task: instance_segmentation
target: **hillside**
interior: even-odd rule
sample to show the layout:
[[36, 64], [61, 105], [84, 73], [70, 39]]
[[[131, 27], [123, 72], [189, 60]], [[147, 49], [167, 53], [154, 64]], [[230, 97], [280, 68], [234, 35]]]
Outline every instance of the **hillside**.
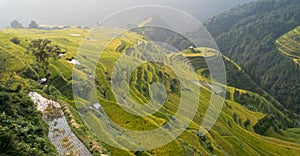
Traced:
[[279, 52], [275, 43], [278, 38], [300, 25], [300, 4], [298, 0], [261, 0], [259, 1], [250, 3], [230, 10], [211, 19], [205, 24], [208, 30], [215, 39], [220, 49], [224, 54], [232, 59], [244, 69], [257, 84], [268, 92], [286, 108], [291, 112], [300, 114], [300, 100], [298, 95], [300, 95], [300, 77], [299, 66], [295, 64], [292, 60]]
[[[194, 44], [183, 36], [171, 31], [153, 27], [148, 27], [146, 26], [142, 28], [133, 29], [132, 31], [145, 36], [151, 40], [159, 41], [160, 42], [167, 43], [173, 46], [177, 49], [182, 50], [183, 56], [188, 57], [196, 68], [197, 72], [208, 79], [209, 75], [209, 71], [206, 64], [204, 57], [212, 56], [216, 50], [209, 48], [205, 48], [203, 47], [199, 49], [195, 47], [194, 51], [187, 48]], [[280, 110], [285, 114], [291, 114], [289, 110], [288, 110], [276, 99], [267, 92], [252, 79], [249, 74], [245, 72], [243, 68], [241, 67], [231, 59], [225, 56], [222, 57], [224, 61], [226, 69], [227, 85], [232, 86], [237, 88], [254, 92], [267, 99], [278, 109]], [[187, 32], [186, 35], [190, 37], [197, 37], [197, 40], [199, 35], [204, 35], [206, 34], [205, 30], [196, 30], [196, 32]], [[210, 43], [210, 41], [206, 41], [204, 36], [204, 39], [197, 41], [197, 44], [208, 46], [215, 47], [213, 43]], [[283, 125], [290, 125], [292, 128], [294, 124], [287, 124], [287, 123]], [[159, 17], [155, 16], [150, 19], [155, 19]], [[290, 118], [295, 118], [292, 114]], [[198, 56], [205, 56], [203, 57], [196, 57]], [[151, 22], [152, 20], [147, 21]], [[201, 53], [194, 53], [199, 52]]]
[[279, 38], [276, 41], [277, 46], [279, 51], [285, 55], [291, 58], [295, 63], [300, 64], [300, 26], [298, 26], [298, 27], [283, 35]]
[[[88, 30], [71, 28], [66, 30], [49, 31], [26, 29], [6, 29], [0, 32], [0, 47], [1, 56], [7, 55], [13, 58], [10, 63], [1, 62], [1, 66], [5, 65], [5, 70], [1, 70], [1, 80], [11, 80], [15, 83], [8, 84], [10, 89], [15, 89], [19, 83], [23, 92], [27, 93], [33, 90], [58, 101], [68, 110], [64, 112], [68, 115], [67, 121], [75, 120], [81, 128], [70, 127], [74, 132], [93, 154], [100, 155], [90, 144], [95, 142], [99, 143], [103, 149], [112, 155], [166, 155], [170, 154], [183, 155], [260, 155], [297, 155], [300, 151], [299, 138], [299, 128], [288, 128], [293, 121], [277, 108], [274, 103], [256, 93], [238, 88], [228, 87], [226, 102], [214, 127], [205, 135], [201, 135], [205, 130], [200, 128], [212, 94], [214, 94], [209, 86], [210, 80], [204, 57], [211, 57], [215, 51], [205, 47], [198, 48], [199, 52], [192, 54], [187, 50], [177, 53], [168, 55], [168, 60], [178, 65], [185, 64], [181, 60], [185, 57], [194, 63], [199, 81], [201, 84], [200, 93], [194, 92], [201, 98], [195, 116], [184, 132], [177, 138], [168, 144], [156, 149], [145, 151], [131, 151], [118, 149], [103, 142], [103, 132], [107, 133], [108, 139], [122, 146], [122, 138], [117, 137], [123, 133], [130, 141], [130, 135], [107, 123], [106, 129], [100, 129], [99, 117], [112, 119], [119, 126], [138, 131], [153, 129], [164, 125], [168, 121], [173, 120], [173, 116], [179, 108], [180, 96], [181, 92], [177, 83], [178, 79], [174, 73], [167, 67], [158, 63], [146, 63], [138, 66], [131, 76], [124, 70], [118, 69], [130, 78], [129, 88], [134, 101], [141, 104], [150, 101], [149, 85], [155, 82], [161, 82], [166, 88], [167, 100], [163, 107], [153, 114], [143, 117], [131, 114], [123, 110], [119, 105], [133, 111], [125, 102], [121, 103], [113, 96], [112, 87], [109, 82], [113, 77], [113, 64], [123, 55], [128, 58], [141, 56], [138, 50], [131, 51], [139, 41], [146, 45], [148, 41], [144, 37], [133, 32], [129, 32], [116, 37], [117, 30], [106, 28], [102, 37], [108, 40], [115, 38], [107, 47], [99, 60], [88, 60], [82, 55], [76, 55], [76, 51]], [[62, 58], [55, 60], [50, 60], [50, 69], [51, 75], [46, 87], [37, 83], [36, 80], [45, 76], [40, 73], [35, 72], [36, 67], [34, 56], [24, 54], [31, 40], [40, 38], [48, 38], [67, 52]], [[85, 92], [90, 88], [86, 88], [90, 82], [89, 77], [90, 71], [86, 70], [78, 71], [80, 78], [72, 82], [72, 73], [73, 65], [67, 59], [75, 59], [80, 62], [77, 66], [83, 69], [89, 69], [82, 66], [83, 62], [97, 62], [96, 82], [97, 96], [103, 110], [92, 110], [88, 108], [94, 103], [81, 99], [80, 105], [73, 100], [72, 84], [80, 86], [81, 90], [75, 91], [88, 99], [93, 92]], [[235, 62], [227, 57], [226, 66], [228, 67], [229, 83], [234, 83], [234, 79], [239, 80], [241, 85], [251, 80]], [[92, 49], [102, 44], [95, 38], [86, 39]], [[16, 38], [21, 42], [17, 45], [10, 40]], [[186, 103], [192, 103], [194, 99], [190, 98]], [[114, 80], [124, 81], [120, 76]], [[134, 67], [127, 61], [129, 69]], [[176, 125], [169, 125], [169, 128], [176, 128]], [[166, 129], [165, 134], [171, 135]], [[155, 53], [149, 53], [155, 58]], [[157, 47], [157, 51], [163, 50]], [[87, 51], [85, 55], [91, 55]], [[124, 95], [124, 99], [130, 98]], [[188, 111], [191, 108], [183, 108]], [[40, 115], [37, 119], [42, 120]], [[105, 132], [108, 128], [110, 133]], [[253, 81], [252, 85], [256, 87]]]

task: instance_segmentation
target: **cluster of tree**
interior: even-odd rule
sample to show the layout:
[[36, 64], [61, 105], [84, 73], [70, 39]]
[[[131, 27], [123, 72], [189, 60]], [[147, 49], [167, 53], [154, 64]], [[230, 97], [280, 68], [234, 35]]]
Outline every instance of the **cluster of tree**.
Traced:
[[[233, 119], [235, 123], [239, 124], [241, 126], [245, 126], [243, 127], [247, 129], [248, 127], [251, 123], [251, 122], [248, 117], [247, 119], [243, 124], [242, 122], [242, 118], [241, 120], [240, 116], [235, 113], [233, 113], [232, 118]], [[229, 121], [229, 123], [230, 128], [231, 126]]]
[[216, 154], [215, 153], [213, 146], [211, 142], [206, 135], [202, 135], [201, 132], [197, 132], [197, 134], [199, 141], [200, 142], [202, 147], [209, 153], [212, 155]]
[[[48, 139], [48, 126], [42, 118], [42, 113], [37, 110], [34, 104], [27, 94], [28, 93], [27, 88], [21, 87], [29, 85], [20, 85], [19, 79], [14, 78], [15, 71], [11, 67], [11, 61], [16, 57], [8, 53], [0, 52], [0, 77], [1, 79], [0, 88], [0, 155], [57, 155], [55, 148]], [[48, 60], [55, 55], [54, 53], [60, 49], [55, 46], [51, 45], [49, 40], [36, 40], [31, 43], [28, 50], [36, 56], [38, 60], [37, 62], [46, 74], [47, 72]], [[12, 73], [9, 79], [5, 79], [5, 82], [2, 82], [4, 74], [5, 75], [9, 74]], [[19, 44], [19, 40], [15, 37], [10, 40], [16, 44]], [[30, 87], [34, 88], [36, 84], [29, 84]]]
[[253, 127], [255, 132], [262, 135], [270, 128], [274, 128], [273, 129], [276, 133], [280, 133], [279, 130], [281, 127], [279, 123], [277, 122], [279, 121], [275, 119], [277, 118], [272, 115], [269, 114], [255, 124]]
[[283, 127], [286, 128], [295, 126], [296, 123], [295, 123], [294, 119], [291, 120], [286, 116], [279, 111], [270, 103], [264, 99], [259, 96], [255, 96], [255, 94], [246, 92], [246, 93], [241, 92], [237, 90], [235, 90], [233, 95], [234, 100], [242, 105], [246, 108], [253, 111], [265, 113], [263, 114], [269, 114], [275, 117], [278, 124], [279, 124]]
[[36, 65], [38, 66], [37, 71], [38, 74], [40, 70], [42, 70], [45, 77], [48, 78], [50, 75], [50, 73], [48, 73], [49, 65], [49, 61], [51, 58], [56, 59], [58, 58], [59, 54], [63, 52], [61, 48], [59, 46], [55, 45], [52, 44], [50, 40], [46, 39], [36, 39], [38, 40], [33, 40], [29, 46], [28, 45], [27, 52], [25, 53], [29, 54], [30, 53], [34, 55], [36, 59]]
[[[23, 28], [23, 24], [16, 20], [13, 20], [10, 24], [11, 27], [14, 28]], [[36, 22], [36, 21], [33, 20], [29, 23], [28, 28], [35, 29], [39, 28], [39, 26]]]
[[25, 94], [21, 92], [7, 92], [4, 86], [0, 86], [0, 126], [0, 155], [57, 155], [55, 148], [47, 138], [48, 132], [48, 128], [47, 124], [43, 121], [41, 112], [37, 111], [34, 104], [29, 97]]
[[280, 36], [288, 32], [292, 29], [300, 25], [300, 4], [298, 0], [263, 0], [261, 1], [253, 2], [248, 4], [231, 10], [225, 13], [213, 18], [208, 22], [205, 25], [216, 41], [220, 49], [223, 53], [231, 58], [241, 66], [259, 86], [267, 91], [292, 112], [300, 113], [300, 77], [299, 66], [298, 66], [285, 56], [278, 52], [275, 42]]
[[21, 42], [20, 39], [16, 38], [18, 37], [13, 37], [10, 41], [17, 45], [20, 45]]

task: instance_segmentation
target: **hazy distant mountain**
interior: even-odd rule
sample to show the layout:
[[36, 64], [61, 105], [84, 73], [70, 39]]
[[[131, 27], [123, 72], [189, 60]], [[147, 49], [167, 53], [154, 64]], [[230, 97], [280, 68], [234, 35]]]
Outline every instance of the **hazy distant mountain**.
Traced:
[[8, 27], [10, 22], [16, 19], [22, 22], [24, 26], [27, 26], [31, 20], [35, 20], [40, 24], [63, 25], [95, 25], [97, 21], [115, 12], [126, 8], [143, 5], [161, 5], [178, 8], [191, 14], [201, 21], [204, 21], [209, 18], [231, 8], [254, 0], [189, 0], [185, 1], [179, 0], [163, 0], [165, 1], [157, 0], [116, 0], [112, 1], [104, 0], [106, 1], [90, 0], [87, 1], [77, 0], [21, 0], [17, 1], [1, 0], [0, 3], [0, 28]]

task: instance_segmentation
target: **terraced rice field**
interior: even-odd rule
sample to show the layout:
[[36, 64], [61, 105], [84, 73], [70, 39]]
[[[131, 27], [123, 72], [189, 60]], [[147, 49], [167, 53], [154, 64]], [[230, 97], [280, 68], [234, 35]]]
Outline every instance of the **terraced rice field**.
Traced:
[[[70, 123], [73, 133], [66, 120], [70, 118], [66, 110], [63, 115], [58, 113], [59, 117], [48, 121], [50, 128], [49, 137], [61, 154], [72, 153], [80, 155], [89, 155], [86, 147], [93, 151], [90, 145], [92, 141], [100, 145], [102, 144], [101, 149], [107, 149], [108, 153], [112, 155], [171, 155], [226, 155], [297, 155], [300, 149], [297, 138], [300, 130], [294, 129], [280, 130], [283, 135], [279, 135], [270, 127], [261, 135], [255, 133], [253, 127], [270, 113], [283, 120], [285, 116], [266, 99], [249, 91], [228, 87], [228, 96], [221, 113], [214, 127], [204, 136], [199, 135], [201, 124], [209, 104], [213, 92], [211, 92], [209, 72], [205, 60], [216, 54], [215, 50], [204, 48], [197, 48], [193, 51], [186, 50], [180, 53], [169, 53], [166, 58], [168, 62], [185, 69], [182, 74], [188, 75], [189, 71], [183, 58], [187, 57], [197, 72], [200, 84], [194, 83], [200, 87], [200, 100], [195, 117], [181, 135], [168, 144], [159, 148], [138, 153], [124, 149], [119, 149], [110, 146], [100, 141], [106, 139], [119, 145], [123, 142], [115, 142], [116, 138], [121, 141], [125, 138], [118, 138], [122, 132], [127, 140], [130, 136], [105, 120], [107, 127], [102, 129], [112, 133], [103, 139], [101, 128], [100, 118], [109, 118], [121, 127], [132, 130], [138, 130], [142, 131], [162, 126], [168, 121], [173, 120], [172, 116], [176, 113], [179, 107], [180, 92], [176, 75], [167, 67], [157, 63], [142, 64], [131, 73], [121, 69], [122, 75], [117, 75], [116, 80], [122, 82], [125, 76], [130, 77], [130, 83], [126, 84], [130, 90], [131, 96], [121, 96], [126, 102], [117, 102], [113, 95], [111, 85], [108, 80], [112, 77], [113, 70], [115, 62], [123, 55], [133, 56], [137, 58], [141, 58], [141, 52], [137, 50], [130, 52], [129, 48], [138, 43], [142, 46], [148, 42], [142, 36], [132, 33], [127, 33], [120, 37], [115, 36], [119, 31], [107, 28], [102, 32], [100, 37], [92, 36], [85, 39], [90, 48], [82, 55], [75, 54], [87, 31], [73, 28], [65, 31], [50, 31], [23, 29], [6, 29], [0, 33], [0, 43], [4, 42], [0, 47], [5, 54], [13, 55], [15, 63], [13, 69], [20, 71], [28, 65], [29, 69], [34, 63], [34, 56], [24, 56], [27, 45], [31, 40], [41, 38], [50, 38], [55, 43], [68, 51], [60, 60], [50, 60], [49, 69], [51, 73], [49, 86], [54, 87], [60, 91], [61, 95], [59, 103], [63, 106], [64, 102], [72, 112], [73, 119], [81, 126], [76, 130]], [[120, 104], [129, 110], [131, 101], [142, 104], [149, 102], [149, 86], [154, 82], [159, 82], [165, 85], [167, 93], [167, 101], [161, 109], [152, 115], [141, 117], [130, 114], [120, 108]], [[67, 96], [71, 96], [72, 83], [81, 86], [79, 91], [85, 97], [90, 97], [94, 91], [87, 92], [85, 87], [89, 82], [90, 77], [95, 77], [97, 100], [104, 111], [89, 108], [93, 104], [83, 98], [74, 107], [74, 101], [70, 100], [65, 101]], [[80, 62], [79, 69], [89, 69], [84, 66], [95, 63], [96, 74], [88, 70], [74, 70], [78, 73], [80, 80], [72, 81], [72, 64], [65, 59], [74, 58]], [[99, 38], [106, 41], [113, 37], [117, 37], [105, 49], [99, 60], [93, 56], [97, 56], [99, 52], [93, 49], [100, 49], [104, 44]], [[40, 110], [47, 108], [47, 98], [38, 97], [43, 100], [32, 99], [37, 103]], [[228, 59], [227, 68], [231, 66], [233, 72], [242, 69]], [[21, 40], [21, 45], [15, 45], [9, 41], [15, 36]], [[134, 68], [130, 61], [125, 59], [126, 68]], [[91, 140], [88, 136], [94, 136], [98, 139]], [[187, 103], [193, 102], [190, 97]], [[160, 48], [155, 51], [160, 52]], [[243, 100], [245, 96], [248, 100]], [[237, 81], [241, 79], [233, 79]]]
[[280, 37], [276, 42], [277, 46], [278, 46], [278, 50], [287, 56], [293, 59], [294, 62], [300, 65], [300, 26], [299, 26], [286, 34]]

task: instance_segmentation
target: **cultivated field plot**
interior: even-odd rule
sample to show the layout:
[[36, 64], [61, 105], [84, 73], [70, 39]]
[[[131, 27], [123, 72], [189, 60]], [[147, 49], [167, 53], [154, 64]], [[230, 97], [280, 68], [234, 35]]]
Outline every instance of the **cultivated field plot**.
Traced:
[[295, 63], [300, 64], [300, 26], [282, 36], [276, 41], [279, 51], [291, 58], [292, 58]]

